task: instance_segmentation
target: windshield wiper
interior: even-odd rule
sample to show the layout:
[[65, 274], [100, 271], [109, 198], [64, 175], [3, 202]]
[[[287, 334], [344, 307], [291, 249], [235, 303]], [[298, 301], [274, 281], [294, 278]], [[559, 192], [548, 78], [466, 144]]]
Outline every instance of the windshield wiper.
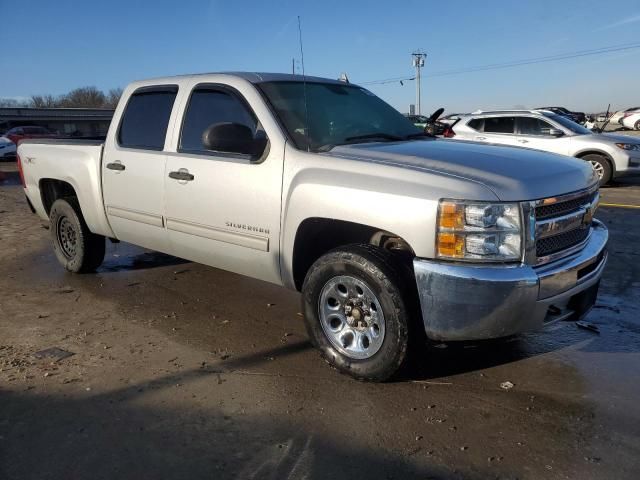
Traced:
[[404, 139], [403, 137], [396, 135], [380, 132], [376, 132], [378, 133], [373, 133], [354, 136], [348, 137], [344, 140], [348, 142], [350, 141], [357, 140], [376, 139], [377, 138], [392, 141], [399, 141]]

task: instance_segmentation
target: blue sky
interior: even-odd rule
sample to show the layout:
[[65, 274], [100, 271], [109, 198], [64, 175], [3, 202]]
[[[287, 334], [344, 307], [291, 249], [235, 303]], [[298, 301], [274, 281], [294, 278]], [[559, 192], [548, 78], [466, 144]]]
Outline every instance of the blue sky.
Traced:
[[[4, 54], [0, 86], [0, 97], [27, 97], [33, 94], [60, 94], [78, 86], [93, 85], [103, 89], [126, 85], [130, 81], [148, 77], [209, 71], [240, 70], [291, 72], [292, 57], [300, 61], [296, 15], [302, 16], [306, 74], [336, 78], [344, 70], [354, 83], [413, 75], [410, 53], [417, 48], [428, 53], [423, 82], [423, 113], [443, 105], [449, 112], [491, 108], [536, 107], [556, 104], [587, 111], [602, 111], [610, 103], [619, 108], [640, 104], [640, 48], [603, 55], [512, 68], [429, 78], [429, 74], [454, 69], [533, 58], [630, 43], [640, 43], [640, 4], [639, 0], [597, 1], [425, 1], [306, 1], [164, 1], [144, 2], [112, 0], [107, 2], [34, 1], [16, 2], [0, 0], [3, 22], [0, 39]], [[415, 82], [408, 81], [402, 86], [396, 83], [368, 87], [403, 112], [415, 98]]]

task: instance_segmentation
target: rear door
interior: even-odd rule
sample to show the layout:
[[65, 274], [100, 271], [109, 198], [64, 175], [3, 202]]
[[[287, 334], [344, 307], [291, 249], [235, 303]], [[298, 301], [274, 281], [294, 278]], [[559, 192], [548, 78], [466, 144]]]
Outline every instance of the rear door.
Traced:
[[159, 85], [139, 88], [130, 96], [121, 118], [120, 124], [111, 127], [117, 129], [114, 134], [109, 133], [104, 151], [102, 169], [104, 203], [109, 222], [118, 239], [163, 252], [168, 252], [168, 240], [163, 220], [164, 200], [164, 183], [166, 156], [164, 150], [168, 127], [172, 118], [172, 112], [178, 89], [177, 85]]
[[570, 142], [569, 138], [565, 136], [557, 136], [551, 135], [552, 129], [560, 130], [548, 122], [537, 117], [529, 116], [520, 116], [516, 118], [517, 137], [517, 141], [520, 146], [564, 155], [568, 155]]
[[[177, 152], [168, 154], [165, 178], [165, 209], [166, 225], [173, 254], [186, 259], [276, 283], [281, 283], [279, 264], [279, 243], [281, 196], [284, 153], [284, 143], [271, 114], [254, 87], [240, 82], [236, 86], [215, 84], [196, 84], [194, 80], [193, 90], [185, 102], [183, 124], [176, 124], [174, 143]], [[249, 127], [255, 136], [265, 136], [270, 140], [262, 155], [253, 156], [206, 150], [202, 138], [205, 130], [212, 125], [227, 122], [238, 123]]]

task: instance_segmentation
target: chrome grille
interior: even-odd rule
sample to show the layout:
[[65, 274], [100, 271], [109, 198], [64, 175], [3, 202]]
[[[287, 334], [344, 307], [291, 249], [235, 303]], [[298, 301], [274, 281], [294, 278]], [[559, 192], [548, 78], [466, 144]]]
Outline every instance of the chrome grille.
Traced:
[[557, 253], [580, 243], [584, 241], [588, 237], [589, 231], [589, 226], [568, 231], [564, 233], [541, 239], [536, 241], [536, 253], [538, 257], [541, 257]]
[[568, 253], [572, 250], [578, 248], [589, 236], [593, 212], [599, 200], [599, 194], [596, 187], [587, 191], [570, 194], [564, 196], [545, 199], [535, 202], [534, 212], [535, 222], [535, 254], [538, 263], [544, 263], [562, 256], [564, 252]]
[[593, 202], [598, 193], [599, 192], [595, 191], [566, 201], [561, 201], [547, 205], [543, 205], [536, 207], [535, 212], [536, 219], [545, 219], [566, 214], [579, 209], [583, 205], [588, 204]]

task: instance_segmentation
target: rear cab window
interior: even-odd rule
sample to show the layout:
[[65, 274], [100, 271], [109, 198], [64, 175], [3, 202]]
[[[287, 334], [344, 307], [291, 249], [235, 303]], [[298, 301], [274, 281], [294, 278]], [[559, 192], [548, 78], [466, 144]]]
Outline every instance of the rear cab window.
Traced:
[[130, 96], [121, 121], [117, 137], [119, 147], [149, 150], [163, 150], [169, 121], [178, 89], [176, 85], [155, 86], [144, 87], [137, 90]]

